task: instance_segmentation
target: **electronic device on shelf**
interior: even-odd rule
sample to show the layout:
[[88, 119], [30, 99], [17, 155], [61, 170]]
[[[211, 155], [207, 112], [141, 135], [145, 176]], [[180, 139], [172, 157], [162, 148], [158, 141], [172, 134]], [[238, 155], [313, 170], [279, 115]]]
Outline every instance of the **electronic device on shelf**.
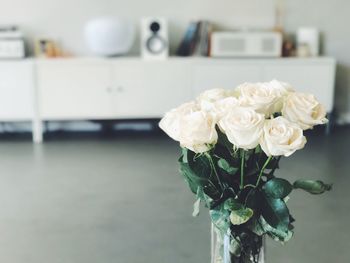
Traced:
[[320, 35], [318, 28], [302, 27], [297, 30], [297, 43], [298, 55], [301, 56], [317, 56], [319, 55], [320, 43], [319, 35]]
[[141, 20], [141, 53], [143, 58], [148, 59], [163, 59], [168, 57], [169, 51], [168, 30], [167, 23], [166, 19], [157, 17], [148, 17]]
[[5, 26], [1, 27], [0, 25], [0, 59], [15, 59], [24, 58], [25, 56], [25, 46], [24, 42], [23, 35], [16, 26]]
[[261, 31], [255, 32], [251, 32], [213, 32], [211, 36], [211, 44], [210, 55], [213, 57], [280, 57], [282, 52], [282, 37], [281, 33], [275, 32], [267, 32]]

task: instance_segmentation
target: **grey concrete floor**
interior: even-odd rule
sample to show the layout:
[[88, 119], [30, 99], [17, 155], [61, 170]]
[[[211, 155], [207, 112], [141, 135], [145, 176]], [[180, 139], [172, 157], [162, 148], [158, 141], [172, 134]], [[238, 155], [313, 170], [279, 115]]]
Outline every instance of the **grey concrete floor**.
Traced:
[[[0, 141], [0, 262], [9, 263], [202, 263], [209, 262], [209, 221], [207, 211], [203, 209], [199, 218], [191, 218], [193, 197], [178, 172], [177, 161], [179, 150], [177, 144], [162, 136], [152, 134], [130, 135], [121, 134], [110, 138], [95, 136], [53, 137], [42, 145], [34, 145], [26, 139]], [[284, 246], [269, 239], [267, 250], [267, 263], [288, 263], [305, 262], [309, 263], [350, 262], [350, 232], [348, 224], [350, 220], [350, 161], [349, 157], [350, 141], [350, 128], [341, 128], [328, 137], [313, 132], [305, 149], [282, 161], [279, 175], [292, 180], [299, 178], [317, 178], [334, 183], [334, 190], [322, 196], [312, 196], [300, 191], [293, 193], [289, 202], [290, 209], [296, 220], [295, 238]]]

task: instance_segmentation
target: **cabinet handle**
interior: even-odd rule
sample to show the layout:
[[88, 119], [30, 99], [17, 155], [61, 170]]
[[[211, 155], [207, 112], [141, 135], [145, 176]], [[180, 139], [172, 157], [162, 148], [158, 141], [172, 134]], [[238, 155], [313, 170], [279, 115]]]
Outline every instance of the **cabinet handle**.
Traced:
[[117, 86], [116, 91], [119, 92], [124, 92], [124, 87], [122, 86]]

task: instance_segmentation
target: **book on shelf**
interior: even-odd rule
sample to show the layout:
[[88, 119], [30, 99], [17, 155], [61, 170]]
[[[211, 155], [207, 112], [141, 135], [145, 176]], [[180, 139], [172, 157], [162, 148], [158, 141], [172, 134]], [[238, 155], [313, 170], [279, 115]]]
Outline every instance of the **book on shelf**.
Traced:
[[208, 56], [209, 54], [211, 26], [210, 22], [206, 21], [200, 21], [196, 22], [191, 22], [188, 27], [182, 40], [177, 50], [176, 54], [179, 56]]

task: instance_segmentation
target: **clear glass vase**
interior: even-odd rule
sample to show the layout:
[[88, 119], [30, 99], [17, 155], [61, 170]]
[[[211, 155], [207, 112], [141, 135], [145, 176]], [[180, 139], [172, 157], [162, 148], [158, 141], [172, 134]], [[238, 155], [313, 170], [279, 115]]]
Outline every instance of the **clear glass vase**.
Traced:
[[211, 228], [211, 263], [265, 263], [265, 238], [259, 237], [255, 235], [250, 237], [255, 240], [254, 247], [245, 247], [243, 251], [237, 252], [235, 245], [235, 241], [232, 240], [233, 236], [229, 229], [228, 233], [222, 236], [218, 232], [212, 223]]

